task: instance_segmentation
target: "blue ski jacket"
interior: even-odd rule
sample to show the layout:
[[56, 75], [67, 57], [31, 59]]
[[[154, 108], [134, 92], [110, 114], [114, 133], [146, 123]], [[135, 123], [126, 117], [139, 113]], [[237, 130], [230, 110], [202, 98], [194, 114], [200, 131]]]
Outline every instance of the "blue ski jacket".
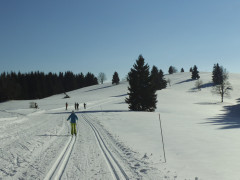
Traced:
[[72, 120], [69, 122], [73, 123], [76, 123], [76, 120], [78, 120], [78, 118], [75, 114], [74, 112], [72, 113], [71, 114], [68, 118], [67, 121], [70, 119]]

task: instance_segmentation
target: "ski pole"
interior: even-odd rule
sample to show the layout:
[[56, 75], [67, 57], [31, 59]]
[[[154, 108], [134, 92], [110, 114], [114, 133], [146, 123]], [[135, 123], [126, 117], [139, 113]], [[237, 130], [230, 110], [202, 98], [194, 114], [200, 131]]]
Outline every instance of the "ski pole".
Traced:
[[167, 162], [166, 159], [165, 151], [164, 144], [163, 135], [161, 122], [160, 115], [159, 113], [159, 119], [161, 132], [162, 139], [163, 149], [164, 154], [165, 164]]

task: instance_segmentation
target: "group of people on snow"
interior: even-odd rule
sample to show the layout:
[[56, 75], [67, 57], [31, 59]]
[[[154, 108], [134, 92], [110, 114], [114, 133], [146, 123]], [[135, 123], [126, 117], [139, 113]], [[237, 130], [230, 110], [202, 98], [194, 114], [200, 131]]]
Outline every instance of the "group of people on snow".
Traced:
[[[79, 110], [79, 103], [75, 103], [75, 110]], [[66, 110], [68, 110], [68, 103], [66, 101], [65, 107], [66, 105]], [[83, 104], [84, 108], [85, 110], [86, 108], [86, 103]]]
[[75, 103], [75, 110], [79, 110], [79, 103]]

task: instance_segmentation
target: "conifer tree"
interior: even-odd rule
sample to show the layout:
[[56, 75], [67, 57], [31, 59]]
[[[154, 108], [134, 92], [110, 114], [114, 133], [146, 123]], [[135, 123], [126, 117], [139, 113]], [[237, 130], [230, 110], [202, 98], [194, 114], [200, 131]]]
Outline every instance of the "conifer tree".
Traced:
[[233, 88], [228, 80], [229, 77], [227, 72], [225, 68], [224, 70], [223, 67], [220, 67], [220, 68], [222, 72], [222, 78], [221, 76], [222, 82], [219, 84], [215, 84], [215, 86], [213, 86], [212, 93], [217, 94], [221, 96], [221, 102], [223, 102], [224, 96], [229, 96], [230, 94], [230, 90], [233, 90]]
[[182, 67], [181, 72], [184, 72], [184, 69]]
[[120, 80], [117, 72], [114, 72], [112, 80], [112, 84], [114, 84], [118, 85]]
[[163, 71], [160, 69], [159, 73], [160, 83], [160, 90], [163, 89], [165, 89], [167, 86], [167, 81], [165, 80]]
[[196, 65], [194, 65], [192, 72], [192, 79], [195, 80], [200, 78], [198, 69]]
[[171, 74], [179, 72], [178, 71], [176, 67], [172, 66], [170, 66], [168, 71], [170, 75]]
[[128, 89], [129, 91], [128, 93], [129, 97], [125, 100], [129, 105], [129, 109], [135, 111], [148, 111], [153, 112], [156, 108], [157, 99], [157, 95], [155, 94], [156, 90], [153, 88], [149, 71], [149, 67], [148, 64], [145, 64], [144, 59], [142, 55], [139, 55], [139, 56], [135, 63], [128, 74], [128, 79], [129, 85]]
[[153, 66], [151, 72], [151, 81], [152, 85], [155, 90], [159, 90], [160, 88], [160, 83], [158, 68], [155, 66]]
[[170, 66], [168, 72], [170, 73], [168, 74], [173, 74], [173, 66]]
[[155, 90], [160, 90], [166, 88], [167, 84], [166, 80], [164, 79], [164, 75], [162, 70], [158, 71], [158, 68], [155, 66], [154, 65], [151, 71], [151, 74], [152, 84]]
[[223, 80], [223, 67], [220, 67], [218, 63], [216, 65], [215, 63], [213, 68], [212, 75], [212, 80], [215, 85], [219, 85], [222, 84]]

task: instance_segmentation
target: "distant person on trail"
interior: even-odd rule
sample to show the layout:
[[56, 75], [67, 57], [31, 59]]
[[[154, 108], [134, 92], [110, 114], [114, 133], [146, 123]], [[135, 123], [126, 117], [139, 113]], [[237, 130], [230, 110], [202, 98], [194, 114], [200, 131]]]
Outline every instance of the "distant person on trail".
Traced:
[[68, 107], [68, 103], [66, 101], [66, 111]]
[[72, 136], [74, 133], [76, 137], [77, 134], [76, 127], [76, 122], [78, 119], [78, 118], [74, 112], [73, 110], [71, 114], [68, 118], [67, 121], [70, 120], [71, 126], [71, 132]]
[[84, 109], [86, 109], [86, 103], [84, 103]]

